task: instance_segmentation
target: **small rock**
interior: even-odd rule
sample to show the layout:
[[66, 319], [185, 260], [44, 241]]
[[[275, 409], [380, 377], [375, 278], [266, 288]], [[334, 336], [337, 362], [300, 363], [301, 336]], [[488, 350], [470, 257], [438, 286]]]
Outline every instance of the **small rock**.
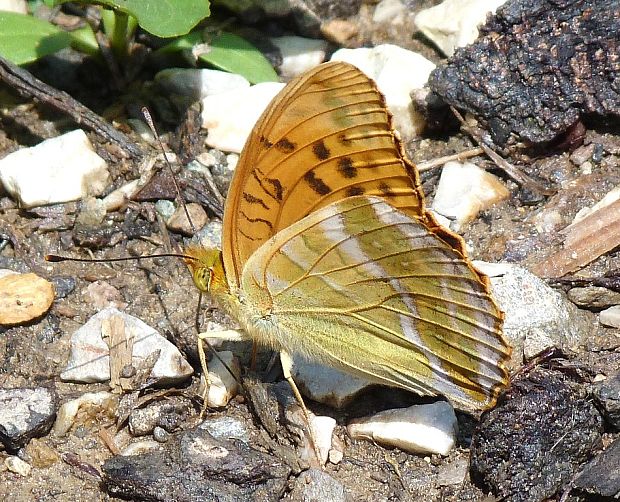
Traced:
[[328, 44], [325, 40], [311, 39], [295, 36], [284, 36], [280, 37], [273, 37], [269, 40], [279, 49], [282, 56], [282, 62], [279, 68], [280, 75], [286, 79], [294, 77], [322, 63], [325, 59]]
[[394, 126], [404, 138], [411, 138], [420, 134], [424, 127], [425, 123], [423, 116], [413, 108], [410, 96], [411, 92], [423, 88], [435, 65], [419, 54], [394, 45], [386, 44], [372, 48], [340, 49], [332, 55], [331, 61], [345, 61], [354, 65], [375, 81], [379, 90], [384, 94], [387, 106], [394, 119]]
[[192, 236], [196, 230], [193, 229], [201, 229], [208, 221], [208, 217], [205, 211], [200, 204], [194, 203], [189, 203], [186, 205], [191, 221], [188, 219], [184, 207], [180, 204], [170, 218], [165, 222], [169, 230], [188, 236]]
[[592, 314], [579, 309], [565, 298], [564, 294], [551, 288], [542, 280], [525, 269], [514, 265], [502, 263], [493, 264], [474, 261], [475, 267], [490, 277], [492, 293], [500, 308], [505, 314], [503, 332], [513, 348], [511, 366], [515, 368], [520, 367], [523, 361], [531, 358], [548, 348], [555, 346], [566, 352], [576, 352], [593, 330]]
[[599, 408], [602, 412], [607, 423], [613, 431], [620, 431], [620, 372], [602, 381], [597, 382], [593, 384], [593, 395], [599, 406]]
[[77, 398], [64, 403], [59, 409], [56, 420], [53, 427], [53, 433], [57, 436], [61, 436], [67, 433], [72, 427], [78, 417], [78, 413], [81, 413], [81, 417], [95, 416], [101, 411], [109, 411], [108, 415], [113, 416], [117, 406], [118, 396], [106, 391], [92, 393], [86, 393]]
[[467, 475], [469, 468], [469, 461], [465, 458], [458, 458], [448, 464], [440, 466], [439, 471], [435, 477], [435, 482], [440, 486], [448, 486], [461, 485], [464, 481]]
[[445, 0], [440, 4], [420, 11], [415, 18], [415, 26], [428, 38], [447, 56], [451, 56], [456, 48], [465, 46], [475, 41], [478, 36], [478, 27], [485, 22], [487, 15], [495, 10], [507, 0]]
[[292, 375], [301, 392], [312, 400], [326, 404], [334, 408], [340, 409], [346, 406], [355, 399], [357, 395], [373, 384], [367, 380], [353, 376], [330, 367], [297, 359], [293, 364]]
[[170, 436], [170, 433], [163, 428], [158, 426], [153, 429], [153, 439], [159, 443], [163, 443], [167, 442]]
[[97, 196], [102, 194], [109, 182], [109, 175], [105, 161], [96, 154], [84, 131], [78, 129], [58, 137], [46, 140], [36, 146], [19, 150], [8, 155], [0, 160], [0, 180], [9, 194], [17, 199], [21, 207], [29, 208], [36, 206], [66, 202], [90, 196]]
[[29, 476], [32, 468], [28, 463], [22, 460], [16, 456], [8, 456], [4, 462], [5, 467], [10, 471], [25, 477]]
[[226, 416], [222, 417], [212, 418], [206, 418], [199, 426], [199, 428], [207, 430], [215, 439], [236, 439], [249, 444], [250, 436], [245, 423], [237, 419]]
[[452, 161], [444, 165], [432, 205], [433, 210], [454, 221], [451, 225], [452, 230], [459, 231], [463, 224], [475, 219], [478, 213], [509, 197], [510, 192], [499, 178], [469, 162], [463, 163]]
[[157, 73], [155, 77], [155, 81], [160, 88], [167, 94], [175, 94], [189, 97], [195, 101], [211, 96], [237, 89], [242, 89], [250, 87], [249, 81], [242, 76], [218, 70], [208, 69], [199, 69], [167, 68]]
[[[315, 461], [317, 453], [317, 449], [320, 456], [318, 460], [320, 466], [324, 466], [328, 461], [332, 447], [332, 439], [336, 424], [336, 419], [326, 416], [317, 416], [309, 410], [309, 425], [312, 432], [313, 441], [314, 445], [309, 441], [304, 442], [300, 452], [300, 457], [310, 465], [316, 465]], [[294, 422], [299, 424], [304, 429], [308, 427], [306, 417], [299, 406], [292, 413], [297, 413]]]
[[53, 390], [42, 387], [31, 388], [0, 389], [0, 441], [8, 450], [17, 450], [29, 442], [32, 438], [43, 436], [50, 430], [56, 416], [56, 406], [57, 396]]
[[326, 472], [320, 469], [313, 468], [301, 474], [294, 485], [290, 495], [290, 499], [305, 502], [317, 502], [321, 501], [338, 502], [344, 502], [348, 501], [344, 485]]
[[76, 219], [75, 224], [87, 227], [99, 227], [103, 221], [106, 215], [106, 210], [105, 205], [102, 200], [94, 197], [86, 197], [82, 203], [80, 211]]
[[604, 310], [599, 313], [599, 320], [601, 324], [611, 327], [616, 328], [620, 328], [620, 305], [615, 305]]
[[95, 309], [99, 310], [110, 307], [114, 307], [120, 309], [127, 307], [127, 305], [118, 289], [117, 289], [107, 282], [102, 280], [98, 280], [89, 284], [85, 289], [83, 293], [85, 301], [91, 304]]
[[575, 165], [580, 166], [585, 163], [591, 160], [595, 149], [595, 144], [591, 143], [587, 145], [583, 145], [579, 147], [570, 155], [570, 159]]
[[155, 209], [160, 216], [165, 220], [167, 220], [172, 217], [176, 209], [175, 204], [169, 200], [165, 200], [161, 199], [163, 200], [158, 200], [155, 204]]
[[248, 136], [254, 127], [258, 119], [268, 105], [285, 84], [269, 82], [255, 85], [251, 87], [224, 92], [214, 96], [208, 96], [202, 100], [203, 109], [202, 114], [202, 126], [208, 130], [208, 134], [206, 142], [208, 146], [228, 152], [240, 153]]
[[501, 499], [519, 502], [537, 502], [551, 498], [565, 487], [579, 470], [582, 463], [586, 461], [601, 444], [602, 418], [589, 397], [585, 386], [573, 381], [564, 372], [549, 370], [539, 366], [511, 381], [511, 387], [503, 396], [495, 408], [483, 414], [470, 448], [471, 463], [470, 472], [473, 480], [481, 487], [492, 492]]
[[103, 204], [107, 212], [115, 211], [127, 204], [132, 197], [140, 189], [140, 180], [133, 180], [120, 187], [109, 194], [102, 199]]
[[200, 244], [208, 249], [221, 249], [222, 231], [222, 221], [214, 219], [205, 225], [196, 235], [194, 240], [200, 243]]
[[373, 15], [373, 22], [378, 24], [387, 23], [393, 25], [400, 25], [404, 23], [405, 17], [407, 14], [407, 7], [399, 0], [381, 0], [376, 6]]
[[113, 457], [103, 464], [104, 485], [112, 496], [130, 499], [199, 501], [204, 500], [260, 500], [266, 502], [276, 502], [287, 485], [290, 469], [271, 455], [252, 449], [240, 441], [228, 441], [214, 438], [201, 428], [173, 434], [163, 448], [138, 455]]
[[570, 289], [567, 293], [568, 297], [572, 302], [581, 307], [592, 308], [606, 308], [615, 305], [620, 305], [620, 293], [603, 287], [593, 286], [586, 287], [577, 287]]
[[176, 383], [186, 379], [194, 372], [190, 364], [185, 360], [177, 348], [155, 330], [139, 319], [122, 312], [112, 307], [108, 307], [89, 319], [89, 321], [74, 333], [71, 338], [71, 352], [70, 359], [65, 370], [61, 375], [61, 380], [86, 383], [101, 382], [110, 380], [110, 365], [109, 348], [102, 336], [102, 323], [114, 316], [122, 317], [127, 335], [133, 336], [132, 363], [134, 367], [140, 367], [141, 363], [156, 351], [160, 351], [159, 357], [150, 374], [149, 383], [164, 385]]
[[41, 316], [48, 311], [54, 301], [55, 293], [52, 283], [32, 273], [26, 274], [10, 274], [0, 278], [0, 325], [13, 325], [25, 323]]
[[338, 45], [347, 45], [359, 32], [359, 26], [351, 20], [345, 19], [330, 19], [321, 24], [321, 33], [324, 38]]
[[366, 418], [355, 420], [346, 427], [350, 436], [355, 439], [366, 439], [382, 444], [396, 447], [414, 453], [436, 453], [442, 455], [447, 455], [455, 445], [458, 428], [458, 423], [453, 408], [448, 402], [440, 401], [425, 405], [415, 405], [408, 408], [387, 410]]
[[[217, 353], [220, 358], [214, 357], [208, 362], [209, 380], [209, 385], [207, 397], [207, 406], [216, 408], [225, 407], [228, 403], [238, 392], [238, 383], [241, 373], [239, 360], [229, 351], [222, 351]], [[203, 377], [201, 377], [201, 386], [198, 391], [198, 395], [203, 395], [205, 382]], [[233, 373], [234, 377], [223, 364], [224, 362]]]
[[141, 455], [152, 451], [161, 449], [161, 444], [154, 440], [148, 439], [144, 439], [146, 440], [136, 441], [131, 443], [124, 448], [121, 452], [121, 456], [132, 456]]
[[609, 497], [610, 500], [620, 498], [620, 439], [616, 439], [609, 447], [588, 463], [574, 483], [574, 487], [591, 495], [595, 495], [601, 497]]
[[29, 460], [30, 464], [37, 468], [47, 468], [55, 464], [60, 461], [60, 456], [57, 451], [41, 440], [34, 438], [25, 446], [24, 450], [27, 460]]
[[178, 429], [188, 418], [192, 410], [192, 406], [190, 400], [179, 398], [173, 398], [151, 404], [143, 408], [134, 409], [129, 416], [128, 425], [130, 433], [134, 436], [142, 436], [153, 433], [155, 428], [159, 427], [170, 433]]

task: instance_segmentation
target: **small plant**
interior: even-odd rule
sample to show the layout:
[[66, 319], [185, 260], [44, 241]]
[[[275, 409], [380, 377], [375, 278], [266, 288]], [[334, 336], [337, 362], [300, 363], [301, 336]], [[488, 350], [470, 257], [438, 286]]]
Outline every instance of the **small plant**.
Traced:
[[[101, 30], [117, 63], [122, 67], [130, 60], [131, 47], [137, 28], [163, 39], [174, 39], [157, 52], [169, 54], [191, 52], [197, 55], [193, 61], [244, 75], [252, 83], [277, 80], [277, 75], [263, 55], [252, 45], [242, 38], [231, 33], [216, 31], [212, 28], [191, 30], [210, 16], [209, 0], [98, 0], [92, 1], [74, 0], [73, 4], [85, 6], [96, 4], [101, 12]], [[64, 31], [51, 23], [32, 16], [0, 11], [0, 55], [17, 64], [26, 64], [70, 46], [93, 56], [100, 57], [100, 49], [94, 31], [90, 25], [71, 32]], [[50, 7], [56, 7], [69, 0], [43, 0]]]

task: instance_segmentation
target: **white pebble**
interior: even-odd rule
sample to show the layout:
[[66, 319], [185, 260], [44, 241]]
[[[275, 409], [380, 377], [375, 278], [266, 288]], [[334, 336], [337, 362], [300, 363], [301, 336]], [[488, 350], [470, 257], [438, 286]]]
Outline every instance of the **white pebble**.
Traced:
[[387, 410], [368, 417], [351, 422], [346, 428], [351, 438], [371, 440], [384, 445], [393, 446], [409, 452], [418, 453], [435, 453], [443, 455], [447, 455], [455, 445], [458, 428], [457, 420], [452, 406], [443, 400], [431, 404], [421, 405], [415, 405], [408, 408]]
[[46, 140], [36, 146], [19, 150], [8, 155], [0, 160], [0, 180], [8, 193], [18, 200], [21, 207], [29, 208], [43, 205], [67, 202], [90, 196], [100, 195], [108, 185], [109, 175], [105, 161], [95, 153], [94, 149], [83, 130], [78, 129], [57, 137]]
[[599, 320], [602, 325], [611, 327], [616, 328], [620, 328], [620, 305], [615, 305], [604, 310], [600, 312], [599, 316]]
[[61, 374], [61, 380], [85, 383], [102, 382], [110, 380], [110, 364], [109, 347], [102, 337], [102, 325], [103, 321], [118, 315], [124, 321], [126, 335], [132, 335], [134, 339], [132, 357], [132, 365], [137, 368], [152, 353], [159, 350], [160, 354], [149, 376], [149, 381], [162, 385], [177, 383], [186, 379], [193, 373], [192, 367], [183, 357], [177, 348], [154, 329], [139, 319], [122, 312], [113, 307], [108, 307], [90, 318], [88, 322], [76, 331], [71, 338], [71, 350], [70, 359], [65, 369]]
[[258, 84], [248, 88], [237, 89], [206, 97], [202, 101], [203, 108], [202, 115], [202, 126], [208, 130], [206, 144], [211, 147], [228, 152], [240, 153], [246, 140], [263, 111], [276, 95], [284, 86], [284, 84], [272, 82]]
[[105, 209], [109, 212], [117, 210], [127, 203], [140, 187], [140, 180], [137, 179], [126, 183], [103, 198], [103, 202]]
[[455, 222], [451, 225], [452, 229], [458, 231], [462, 225], [474, 219], [478, 213], [509, 197], [510, 192], [499, 178], [469, 162], [463, 163], [452, 161], [445, 164], [443, 168], [432, 205], [433, 210]]
[[[207, 397], [207, 406], [217, 408], [226, 406], [230, 400], [238, 393], [238, 382], [240, 378], [240, 365], [239, 361], [232, 352], [228, 351], [217, 352], [219, 356], [232, 372], [233, 376], [217, 357], [213, 357], [208, 363], [209, 381], [209, 385]], [[199, 395], [203, 395], [204, 383], [204, 375], [201, 379], [201, 386], [198, 391]]]
[[10, 471], [25, 477], [29, 476], [32, 469], [31, 465], [16, 456], [8, 456], [4, 462], [6, 468]]
[[465, 46], [475, 41], [478, 36], [478, 27], [485, 22], [487, 15], [495, 10], [507, 0], [445, 0], [444, 2], [419, 12], [415, 18], [415, 26], [428, 38], [447, 56], [451, 56], [456, 48]]
[[413, 91], [423, 88], [427, 81], [429, 76], [435, 65], [421, 55], [391, 44], [384, 44], [373, 48], [341, 49], [335, 52], [332, 57], [332, 61], [346, 61], [356, 66], [377, 83], [377, 87], [385, 96], [387, 106], [394, 118], [394, 126], [404, 138], [411, 138], [420, 134], [424, 127], [425, 121], [421, 114], [414, 110], [410, 95]]
[[312, 39], [295, 36], [285, 36], [281, 37], [274, 37], [269, 40], [279, 49], [282, 56], [282, 62], [279, 68], [281, 76], [286, 79], [294, 77], [303, 73], [308, 70], [317, 66], [325, 60], [328, 43], [324, 40]]
[[249, 88], [250, 84], [249, 81], [240, 75], [212, 69], [195, 69], [169, 68], [159, 72], [155, 77], [155, 82], [167, 93], [187, 96], [195, 100], [202, 99], [206, 97], [237, 89]]
[[381, 0], [376, 6], [373, 15], [373, 22], [378, 24], [387, 23], [394, 25], [403, 24], [407, 11], [406, 6], [399, 0]]

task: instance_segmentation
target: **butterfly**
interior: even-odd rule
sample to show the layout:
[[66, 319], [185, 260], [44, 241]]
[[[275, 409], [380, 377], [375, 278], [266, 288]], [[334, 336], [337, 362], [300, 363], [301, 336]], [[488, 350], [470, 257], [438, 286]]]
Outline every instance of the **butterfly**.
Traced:
[[222, 250], [189, 246], [186, 261], [198, 289], [211, 295], [256, 343], [280, 351], [284, 372], [299, 397], [289, 373], [293, 356], [324, 364], [377, 383], [429, 396], [444, 395], [459, 409], [470, 411], [491, 407], [508, 381], [506, 365], [511, 349], [502, 334], [503, 315], [490, 295], [488, 278], [475, 269], [467, 257], [461, 237], [440, 226], [426, 209], [417, 169], [405, 157], [383, 97], [372, 80], [355, 67], [342, 61], [320, 65], [289, 82], [263, 113], [245, 144], [230, 186], [224, 209]]

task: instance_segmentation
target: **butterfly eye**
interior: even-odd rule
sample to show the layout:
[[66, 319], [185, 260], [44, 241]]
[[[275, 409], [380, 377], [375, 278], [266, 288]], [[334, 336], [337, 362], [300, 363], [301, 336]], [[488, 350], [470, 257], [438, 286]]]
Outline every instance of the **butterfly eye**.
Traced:
[[203, 292], [208, 292], [210, 286], [211, 280], [213, 274], [211, 269], [206, 267], [200, 267], [195, 270], [193, 275], [193, 279], [194, 283], [199, 290]]

